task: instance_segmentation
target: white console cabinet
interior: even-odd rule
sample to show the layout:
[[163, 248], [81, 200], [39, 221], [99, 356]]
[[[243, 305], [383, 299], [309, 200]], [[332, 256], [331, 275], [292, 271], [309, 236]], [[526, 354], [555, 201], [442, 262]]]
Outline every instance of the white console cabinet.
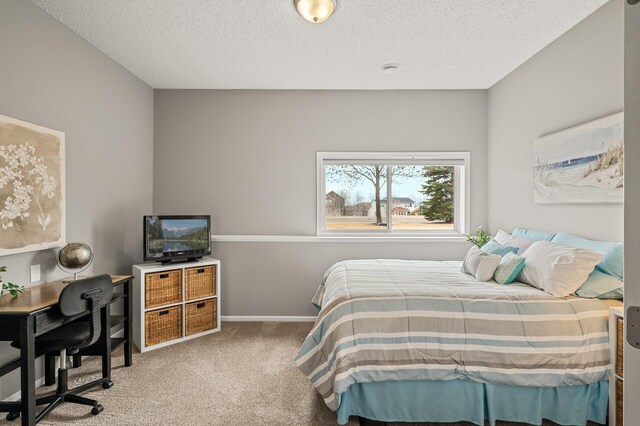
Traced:
[[140, 353], [219, 331], [220, 327], [220, 261], [212, 258], [204, 258], [198, 261], [165, 264], [155, 263], [146, 263], [133, 266], [134, 285], [133, 290], [134, 332], [134, 342]]

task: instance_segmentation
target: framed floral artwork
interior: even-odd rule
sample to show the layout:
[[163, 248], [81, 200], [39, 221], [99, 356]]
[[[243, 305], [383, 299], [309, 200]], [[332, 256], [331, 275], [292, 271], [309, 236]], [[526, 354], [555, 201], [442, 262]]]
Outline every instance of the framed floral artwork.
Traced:
[[65, 133], [5, 116], [0, 115], [0, 256], [63, 246], [65, 239], [65, 194], [64, 155]]

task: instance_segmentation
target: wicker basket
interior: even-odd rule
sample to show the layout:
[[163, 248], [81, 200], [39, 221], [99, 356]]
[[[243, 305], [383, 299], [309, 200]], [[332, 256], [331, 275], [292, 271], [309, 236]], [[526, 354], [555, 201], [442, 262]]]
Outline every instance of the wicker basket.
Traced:
[[619, 377], [623, 377], [623, 372], [624, 364], [623, 366], [624, 343], [624, 320], [618, 317], [617, 322], [617, 351], [616, 349], [617, 354], [616, 359], [617, 357], [616, 364], [616, 375]]
[[623, 381], [616, 378], [616, 402], [615, 400], [616, 406], [616, 426], [623, 426]]
[[145, 313], [145, 346], [149, 347], [166, 341], [182, 337], [182, 306], [172, 307], [150, 311]]
[[208, 297], [216, 296], [216, 270], [214, 265], [209, 266], [190, 268], [185, 269], [185, 286], [186, 300], [193, 300]]
[[188, 336], [216, 328], [216, 307], [217, 299], [208, 299], [206, 300], [185, 304], [186, 313], [185, 318], [185, 334]]
[[147, 309], [155, 307], [178, 303], [182, 301], [182, 273], [180, 269], [176, 270], [166, 271], [146, 274], [145, 285], [145, 305]]

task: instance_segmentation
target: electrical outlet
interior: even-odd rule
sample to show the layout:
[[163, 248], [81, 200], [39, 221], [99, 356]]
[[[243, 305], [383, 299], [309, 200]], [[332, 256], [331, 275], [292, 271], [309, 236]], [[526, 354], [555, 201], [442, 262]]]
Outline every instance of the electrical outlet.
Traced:
[[41, 280], [41, 271], [39, 263], [38, 265], [31, 265], [30, 270], [30, 282], [33, 283]]

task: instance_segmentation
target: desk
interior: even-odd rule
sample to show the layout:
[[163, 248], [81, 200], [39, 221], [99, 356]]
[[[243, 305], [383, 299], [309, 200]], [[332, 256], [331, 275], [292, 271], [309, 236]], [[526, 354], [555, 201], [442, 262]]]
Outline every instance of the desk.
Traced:
[[[0, 341], [9, 341], [18, 340], [22, 341], [19, 359], [0, 368], [3, 373], [19, 367], [21, 371], [21, 402], [0, 402], [0, 411], [6, 412], [20, 410], [22, 425], [35, 425], [36, 408], [35, 403], [36, 396], [35, 381], [35, 337], [43, 334], [85, 315], [86, 313], [73, 317], [63, 317], [57, 308], [60, 292], [69, 283], [61, 281], [56, 281], [29, 288], [24, 294], [14, 297], [7, 295], [0, 297]], [[101, 320], [103, 332], [97, 342], [90, 347], [83, 349], [82, 355], [102, 355], [103, 378], [82, 386], [83, 388], [88, 389], [101, 383], [110, 383], [111, 367], [111, 351], [121, 344], [125, 344], [125, 365], [130, 366], [132, 362], [132, 354], [131, 337], [132, 333], [131, 290], [132, 276], [112, 276], [113, 287], [121, 287], [123, 292], [115, 292], [111, 302], [124, 298], [124, 339], [112, 340], [110, 332], [104, 332], [111, 329], [110, 303], [101, 310]]]

